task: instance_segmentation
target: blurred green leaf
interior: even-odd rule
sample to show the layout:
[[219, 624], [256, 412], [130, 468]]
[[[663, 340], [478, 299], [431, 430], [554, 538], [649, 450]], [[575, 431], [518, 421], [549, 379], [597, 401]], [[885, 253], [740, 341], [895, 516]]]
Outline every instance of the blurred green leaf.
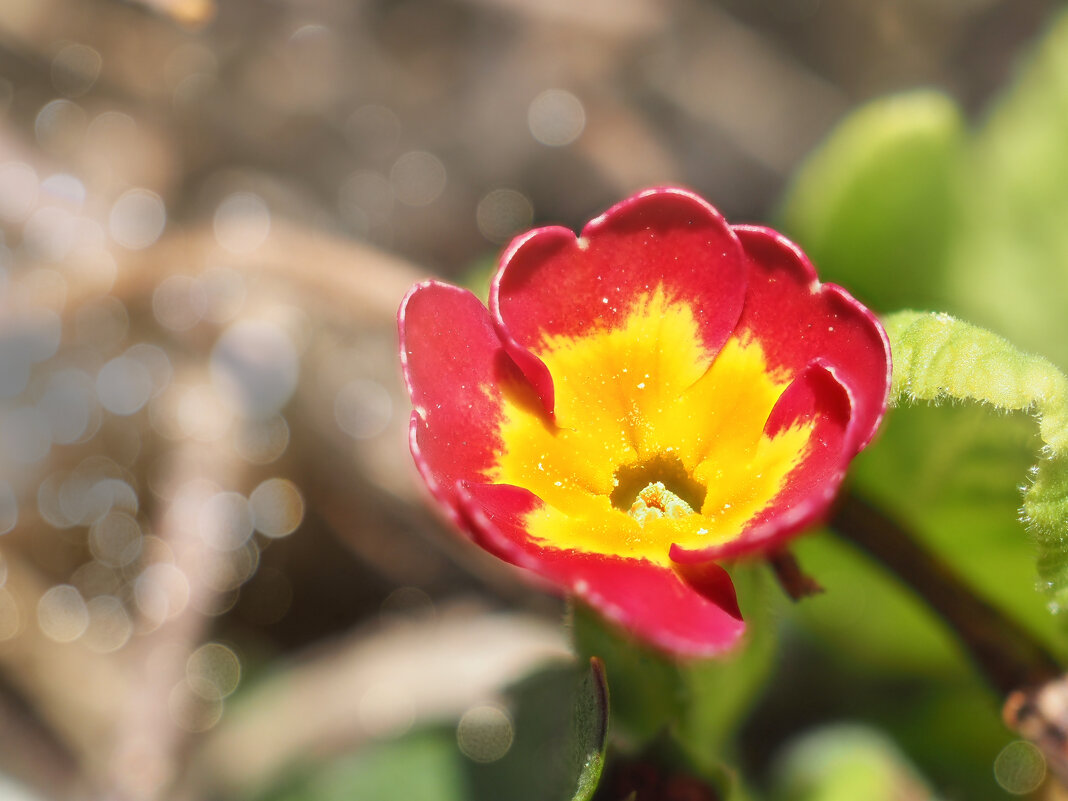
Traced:
[[608, 725], [608, 699], [603, 666], [595, 662], [578, 670], [571, 666], [556, 666], [529, 677], [509, 690], [508, 712], [493, 706], [474, 712], [489, 711], [455, 727], [443, 727], [421, 730], [395, 740], [373, 744], [357, 752], [322, 764], [304, 764], [280, 786], [258, 796], [261, 801], [326, 801], [358, 799], [403, 799], [407, 801], [556, 801], [590, 801], [603, 771]]
[[463, 768], [452, 731], [422, 731], [403, 739], [373, 745], [356, 754], [321, 766], [307, 767], [280, 787], [260, 797], [262, 801], [350, 801], [354, 799], [404, 799], [408, 801], [469, 801]]
[[819, 730], [798, 739], [783, 756], [779, 764], [775, 798], [784, 801], [894, 801], [898, 799], [933, 800], [937, 797], [894, 744], [876, 730], [858, 725], [840, 725]]
[[514, 715], [514, 741], [504, 757], [482, 764], [465, 760], [471, 800], [486, 801], [507, 798], [511, 801], [546, 801], [560, 799], [587, 801], [595, 790], [603, 769], [608, 727], [608, 698], [604, 667], [598, 662], [588, 662], [579, 670], [569, 666], [538, 672], [510, 690]]
[[1015, 83], [994, 105], [984, 125], [977, 131], [962, 173], [963, 181], [961, 225], [948, 266], [947, 289], [959, 304], [950, 310], [1004, 335], [1023, 348], [1046, 354], [1062, 367], [1068, 365], [1068, 316], [1064, 312], [1064, 300], [1068, 295], [1068, 139], [1068, 14], [1061, 12], [1023, 66]]
[[858, 297], [878, 309], [894, 309], [906, 304], [940, 306], [945, 297], [941, 284], [942, 265], [955, 230], [955, 176], [965, 140], [959, 111], [950, 99], [936, 92], [920, 91], [875, 101], [850, 115], [803, 165], [786, 197], [781, 217], [784, 230], [799, 242], [818, 267], [822, 278], [843, 283]]
[[998, 331], [1026, 349], [1043, 352], [1060, 365], [1068, 365], [1068, 315], [1063, 314], [1063, 300], [1068, 294], [1068, 147], [1068, 13], [1059, 14], [1020, 70], [1017, 79], [994, 103], [986, 120], [973, 134], [965, 130], [954, 100], [933, 91], [918, 91], [876, 100], [848, 115], [800, 168], [786, 196], [780, 215], [783, 229], [805, 249], [825, 279], [842, 283], [867, 304], [885, 312], [901, 307], [942, 309]]
[[924, 604], [897, 578], [839, 539], [821, 534], [800, 538], [792, 548], [807, 573], [815, 577], [825, 589], [824, 593], [804, 600], [796, 606], [791, 620], [817, 636], [837, 660], [856, 666], [870, 678], [897, 672], [955, 671], [962, 664], [960, 654], [949, 633]]

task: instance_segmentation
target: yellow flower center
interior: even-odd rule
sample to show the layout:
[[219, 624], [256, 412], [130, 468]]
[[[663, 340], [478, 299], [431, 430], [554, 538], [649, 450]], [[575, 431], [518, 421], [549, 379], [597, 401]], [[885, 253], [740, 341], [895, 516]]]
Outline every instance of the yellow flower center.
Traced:
[[547, 422], [528, 393], [507, 388], [500, 431], [503, 448], [487, 480], [526, 487], [545, 501], [545, 507], [531, 513], [525, 522], [531, 535], [547, 546], [642, 558], [666, 565], [672, 542], [692, 549], [730, 540], [779, 493], [792, 469], [801, 461], [811, 433], [812, 425], [797, 425], [769, 438], [763, 434], [764, 424], [790, 377], [769, 369], [760, 343], [731, 338], [711, 364], [699, 337], [699, 327], [689, 304], [669, 301], [659, 289], [636, 302], [620, 326], [598, 328], [580, 337], [550, 337], [535, 350], [553, 375], [556, 393], [556, 425]]

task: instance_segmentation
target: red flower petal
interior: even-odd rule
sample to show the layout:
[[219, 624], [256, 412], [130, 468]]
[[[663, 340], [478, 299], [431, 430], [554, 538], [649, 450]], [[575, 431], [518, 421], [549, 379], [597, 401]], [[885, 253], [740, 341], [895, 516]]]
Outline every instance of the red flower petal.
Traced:
[[402, 369], [415, 410], [411, 419], [410, 440], [415, 463], [432, 493], [447, 506], [454, 520], [458, 521], [455, 488], [457, 480], [482, 481], [500, 446], [499, 426], [503, 389], [526, 385], [523, 376], [503, 348], [485, 306], [469, 291], [434, 281], [416, 285], [403, 300], [399, 315]]
[[580, 240], [569, 230], [557, 227], [538, 229], [512, 243], [491, 288], [490, 308], [506, 347], [536, 389], [548, 412], [553, 410], [552, 379], [536, 354], [549, 336], [577, 336], [595, 327], [613, 327], [624, 320], [637, 300], [661, 287], [671, 301], [688, 301], [699, 324], [710, 362], [730, 335], [741, 314], [746, 284], [744, 257], [734, 233], [718, 212], [699, 197], [682, 189], [662, 188], [643, 192], [621, 202], [585, 227]]
[[797, 246], [773, 230], [757, 226], [734, 226], [749, 259], [749, 282], [745, 305], [737, 330], [741, 334], [749, 333], [760, 341], [770, 366], [786, 368], [795, 375], [816, 358], [834, 371], [835, 377], [847, 387], [853, 400], [854, 428], [847, 459], [869, 443], [885, 411], [891, 376], [889, 344], [884, 331], [873, 314], [839, 286], [830, 283], [820, 284], [810, 262]]
[[604, 556], [600, 554], [543, 548], [529, 539], [522, 524], [526, 515], [538, 509], [543, 502], [531, 492], [515, 486], [482, 484], [460, 487], [464, 514], [480, 545], [501, 558], [530, 571], [559, 590], [573, 593], [612, 621], [648, 643], [674, 654], [693, 657], [717, 656], [735, 645], [745, 631], [731, 580], [719, 565], [684, 566], [680, 571], [644, 560]]
[[784, 489], [751, 522], [739, 537], [719, 545], [693, 551], [673, 546], [670, 555], [678, 563], [695, 563], [747, 555], [767, 553], [796, 532], [817, 522], [831, 504], [849, 461], [851, 443], [854, 439], [852, 417], [853, 400], [850, 392], [827, 367], [820, 363], [813, 363], [790, 384], [778, 401], [765, 426], [765, 433], [773, 435], [798, 423], [813, 423], [815, 427], [810, 436], [809, 445], [800, 463], [789, 474]]

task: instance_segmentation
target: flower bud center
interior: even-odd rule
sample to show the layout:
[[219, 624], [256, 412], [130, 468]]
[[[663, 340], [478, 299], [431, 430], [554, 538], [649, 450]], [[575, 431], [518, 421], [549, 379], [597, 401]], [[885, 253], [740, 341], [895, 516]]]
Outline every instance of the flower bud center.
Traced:
[[666, 488], [662, 482], [652, 482], [639, 492], [628, 512], [633, 517], [642, 525], [651, 520], [661, 518], [679, 519], [694, 514], [692, 507], [672, 492]]

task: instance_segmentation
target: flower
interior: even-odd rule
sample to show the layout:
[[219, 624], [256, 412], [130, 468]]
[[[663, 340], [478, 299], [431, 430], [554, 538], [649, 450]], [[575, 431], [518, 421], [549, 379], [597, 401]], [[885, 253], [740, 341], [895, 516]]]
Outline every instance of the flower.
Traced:
[[432, 280], [409, 291], [399, 312], [402, 366], [413, 405], [409, 443], [421, 477], [453, 522], [480, 546], [586, 602], [612, 621], [659, 649], [684, 656], [710, 656], [732, 648], [744, 631], [734, 587], [721, 561], [768, 554], [825, 514], [850, 460], [869, 442], [885, 410], [891, 372], [887, 337], [874, 315], [836, 284], [820, 284], [808, 260], [796, 246], [770, 228], [728, 224], [710, 204], [683, 188], [656, 188], [631, 196], [588, 224], [580, 237], [561, 227], [540, 228], [515, 239], [503, 255], [487, 308], [467, 290]]

